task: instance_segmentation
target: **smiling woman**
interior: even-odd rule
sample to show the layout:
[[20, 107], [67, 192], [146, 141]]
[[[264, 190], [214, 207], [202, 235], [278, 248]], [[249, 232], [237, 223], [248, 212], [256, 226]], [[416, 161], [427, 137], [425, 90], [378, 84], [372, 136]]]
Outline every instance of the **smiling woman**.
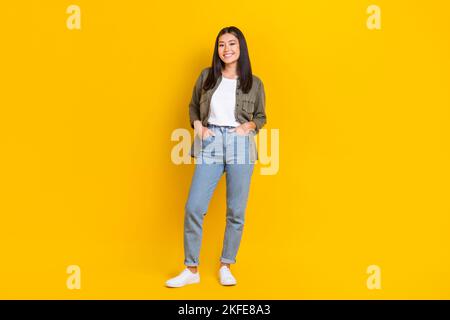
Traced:
[[254, 163], [258, 158], [254, 137], [266, 123], [264, 87], [261, 80], [252, 73], [245, 37], [238, 28], [231, 26], [221, 30], [216, 38], [212, 66], [203, 69], [195, 84], [189, 107], [190, 124], [195, 133], [191, 156], [201, 161], [195, 164], [195, 170], [185, 208], [184, 230], [185, 268], [180, 274], [166, 281], [167, 287], [181, 287], [185, 285], [200, 282], [200, 276], [198, 270], [203, 220], [208, 208], [211, 197], [223, 173], [226, 172], [227, 195], [227, 212], [225, 236], [220, 261], [219, 277], [221, 285], [235, 285], [237, 282], [230, 269], [230, 264], [236, 263], [236, 258], [243, 232], [245, 213]]
[[[229, 64], [238, 60], [239, 54], [239, 41], [232, 33], [227, 33], [223, 35], [219, 41], [219, 49], [218, 51], [220, 56], [224, 62]], [[228, 69], [223, 72], [224, 77], [227, 77], [231, 79], [236, 79], [232, 71], [228, 66]]]

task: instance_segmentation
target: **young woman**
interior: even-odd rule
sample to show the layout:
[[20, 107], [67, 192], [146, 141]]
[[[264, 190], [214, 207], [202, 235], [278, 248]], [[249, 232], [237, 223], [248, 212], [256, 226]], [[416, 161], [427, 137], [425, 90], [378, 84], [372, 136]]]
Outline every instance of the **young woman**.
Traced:
[[179, 275], [166, 281], [168, 287], [181, 287], [185, 285], [200, 282], [200, 277], [198, 269], [202, 232], [203, 219], [206, 214], [211, 197], [222, 174], [226, 172], [226, 195], [227, 199], [226, 226], [222, 252], [220, 260], [219, 278], [222, 285], [235, 285], [237, 281], [230, 271], [230, 264], [236, 263], [236, 257], [243, 231], [245, 212], [254, 163], [258, 156], [254, 137], [266, 123], [264, 86], [261, 80], [252, 73], [246, 41], [242, 33], [238, 28], [231, 26], [221, 30], [216, 38], [212, 67], [203, 69], [195, 84], [189, 108], [190, 123], [194, 131], [194, 141], [191, 148], [191, 155], [195, 160], [195, 168], [185, 208], [184, 229], [184, 263], [186, 267]]

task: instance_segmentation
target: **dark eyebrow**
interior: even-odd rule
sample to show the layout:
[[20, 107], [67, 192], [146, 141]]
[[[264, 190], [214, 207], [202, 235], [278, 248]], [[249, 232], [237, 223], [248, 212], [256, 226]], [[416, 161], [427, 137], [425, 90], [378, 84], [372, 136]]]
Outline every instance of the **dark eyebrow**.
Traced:
[[[237, 40], [233, 39], [231, 40], [230, 40], [227, 42], [235, 41]], [[224, 42], [226, 41], [220, 40], [219, 43]]]

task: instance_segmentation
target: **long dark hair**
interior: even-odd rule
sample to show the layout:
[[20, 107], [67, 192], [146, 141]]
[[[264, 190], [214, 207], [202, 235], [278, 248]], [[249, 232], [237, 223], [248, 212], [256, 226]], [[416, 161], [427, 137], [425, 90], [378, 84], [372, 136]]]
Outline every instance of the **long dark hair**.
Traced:
[[212, 65], [202, 88], [207, 91], [215, 86], [217, 80], [222, 74], [222, 68], [225, 67], [225, 63], [220, 59], [218, 52], [218, 45], [219, 37], [226, 33], [230, 33], [237, 37], [239, 43], [240, 51], [240, 55], [237, 62], [237, 72], [240, 79], [240, 87], [243, 92], [246, 93], [251, 89], [253, 83], [253, 79], [247, 44], [245, 38], [243, 34], [237, 27], [233, 26], [229, 26], [224, 28], [220, 30], [216, 38], [213, 57]]

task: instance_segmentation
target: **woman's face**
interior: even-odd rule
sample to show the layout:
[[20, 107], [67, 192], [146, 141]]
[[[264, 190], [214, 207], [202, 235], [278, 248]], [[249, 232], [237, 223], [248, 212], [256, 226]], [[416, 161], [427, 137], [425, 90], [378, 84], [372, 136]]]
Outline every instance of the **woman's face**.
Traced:
[[230, 33], [225, 33], [219, 37], [218, 44], [218, 52], [219, 56], [224, 63], [227, 64], [236, 62], [238, 60], [240, 52], [239, 42], [237, 37]]

